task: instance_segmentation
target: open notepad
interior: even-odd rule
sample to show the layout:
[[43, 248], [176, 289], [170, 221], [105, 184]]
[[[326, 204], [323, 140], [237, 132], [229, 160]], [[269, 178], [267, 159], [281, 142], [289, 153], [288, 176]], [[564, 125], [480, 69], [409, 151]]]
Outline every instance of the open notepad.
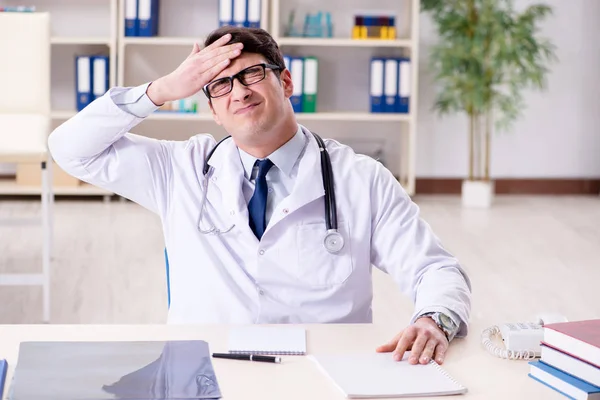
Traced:
[[295, 327], [250, 326], [246, 327], [233, 328], [229, 333], [229, 353], [264, 354], [297, 355], [302, 355], [306, 354], [306, 335], [304, 329]]
[[413, 365], [408, 363], [406, 352], [402, 361], [394, 361], [391, 353], [334, 354], [310, 355], [320, 368], [337, 386], [348, 398], [383, 398], [429, 396], [452, 395], [467, 393], [467, 389], [455, 380], [440, 366], [434, 362], [424, 365]]

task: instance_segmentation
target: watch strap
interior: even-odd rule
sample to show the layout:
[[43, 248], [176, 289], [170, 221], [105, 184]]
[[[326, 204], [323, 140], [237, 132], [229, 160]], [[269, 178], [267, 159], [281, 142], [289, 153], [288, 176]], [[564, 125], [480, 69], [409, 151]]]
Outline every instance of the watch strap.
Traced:
[[437, 311], [422, 313], [418, 318], [426, 317], [430, 317], [436, 324], [439, 328], [445, 334], [448, 341], [450, 342], [456, 336], [459, 327], [454, 321], [451, 317], [444, 313]]

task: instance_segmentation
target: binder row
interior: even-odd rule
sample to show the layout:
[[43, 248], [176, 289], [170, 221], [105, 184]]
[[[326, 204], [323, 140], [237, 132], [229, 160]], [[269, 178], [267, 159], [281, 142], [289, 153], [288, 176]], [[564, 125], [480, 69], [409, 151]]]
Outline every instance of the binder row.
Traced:
[[[150, 37], [158, 35], [159, 5], [159, 0], [125, 0], [125, 36], [130, 37]], [[261, 24], [261, 0], [217, 0], [219, 7], [219, 26], [227, 26], [252, 27], [259, 28]]]
[[77, 111], [80, 111], [94, 100], [102, 96], [108, 91], [109, 83], [109, 57], [105, 55], [77, 55], [75, 57], [76, 97], [76, 105]]
[[159, 0], [125, 0], [125, 36], [132, 37], [132, 36], [145, 37], [158, 36], [158, 28]]
[[408, 58], [396, 58], [372, 57], [370, 65], [370, 102], [371, 112], [376, 113], [408, 113], [411, 87], [411, 60]]
[[294, 88], [293, 93], [290, 99], [295, 113], [312, 113], [316, 112], [317, 105], [318, 83], [318, 59], [312, 56], [302, 57], [296, 56], [284, 55], [284, 60], [286, 68], [290, 71]]
[[261, 0], [219, 0], [219, 26], [232, 26], [258, 28], [261, 26]]

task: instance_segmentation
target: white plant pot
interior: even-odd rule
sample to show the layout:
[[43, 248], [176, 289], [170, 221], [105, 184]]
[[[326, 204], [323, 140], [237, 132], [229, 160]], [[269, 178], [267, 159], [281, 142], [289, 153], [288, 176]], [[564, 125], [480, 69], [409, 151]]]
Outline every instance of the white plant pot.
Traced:
[[476, 181], [464, 180], [462, 184], [462, 206], [470, 208], [489, 208], [492, 203], [495, 191], [494, 182], [492, 181]]

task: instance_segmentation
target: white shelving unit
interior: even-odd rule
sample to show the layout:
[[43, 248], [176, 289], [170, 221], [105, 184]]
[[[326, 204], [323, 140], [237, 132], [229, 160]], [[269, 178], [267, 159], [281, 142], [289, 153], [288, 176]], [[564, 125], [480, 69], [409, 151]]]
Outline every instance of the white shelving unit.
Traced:
[[110, 47], [112, 42], [111, 38], [105, 37], [64, 37], [56, 36], [51, 38], [51, 44], [54, 45], [105, 45]]
[[[319, 88], [316, 113], [297, 113], [298, 121], [323, 136], [334, 138], [347, 143], [376, 143], [385, 154], [386, 164], [399, 179], [409, 194], [414, 194], [417, 107], [419, 26], [420, 0], [371, 0], [366, 7], [363, 0], [329, 0], [325, 4], [317, 0], [262, 0], [261, 27], [271, 33], [285, 54], [314, 55], [319, 59]], [[159, 34], [155, 37], [124, 37], [125, 0], [33, 0], [29, 2], [40, 10], [51, 12], [54, 24], [52, 41], [53, 57], [52, 117], [54, 127], [75, 115], [74, 79], [74, 61], [72, 57], [75, 53], [104, 51], [110, 55], [110, 86], [135, 86], [158, 78], [174, 70], [189, 53], [194, 43], [203, 44], [205, 36], [218, 26], [218, 0], [203, 1], [185, 0], [161, 0], [159, 15]], [[408, 56], [413, 60], [411, 93], [409, 114], [369, 113], [369, 60], [374, 56]], [[214, 122], [203, 94], [198, 93], [199, 113], [156, 112], [131, 131], [151, 137], [184, 139], [196, 133], [209, 132], [218, 137], [226, 133]], [[397, 40], [362, 39], [358, 40], [350, 38], [354, 11], [389, 10], [396, 15]], [[334, 38], [283, 37], [284, 25], [292, 8], [303, 18], [305, 12], [331, 11], [334, 24]], [[78, 189], [56, 187], [56, 195], [107, 195], [104, 191], [82, 184]], [[0, 184], [0, 195], [36, 193], [36, 188], [13, 187], [5, 182]], [[18, 5], [21, 0], [0, 0], [0, 5]]]
[[[51, 12], [51, 44], [52, 70], [51, 105], [52, 129], [76, 114], [75, 79], [75, 62], [74, 58], [76, 54], [94, 54], [99, 53], [109, 55], [109, 86], [116, 85], [118, 0], [32, 0], [26, 4], [36, 6], [36, 11]], [[54, 186], [54, 193], [58, 196], [102, 196], [106, 199], [111, 193], [84, 183], [76, 187]], [[40, 195], [42, 189], [36, 186], [30, 187], [16, 184], [16, 180], [3, 178], [0, 182], [0, 196], [7, 195]], [[0, 0], [0, 6], [16, 6], [24, 4], [19, 0]], [[4, 165], [3, 176], [14, 171], [13, 167]]]

